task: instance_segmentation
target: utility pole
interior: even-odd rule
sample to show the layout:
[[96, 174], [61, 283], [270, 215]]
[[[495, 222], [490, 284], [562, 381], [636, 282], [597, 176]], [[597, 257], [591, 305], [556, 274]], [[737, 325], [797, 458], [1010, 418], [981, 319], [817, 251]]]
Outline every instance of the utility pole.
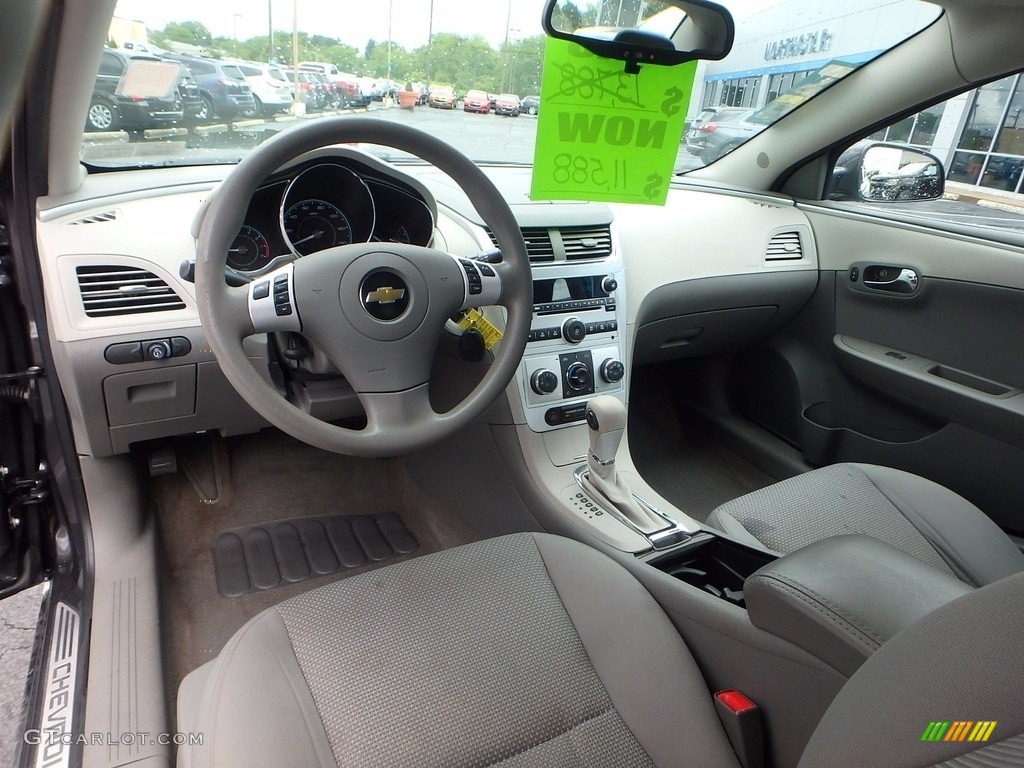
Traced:
[[388, 101], [387, 105], [390, 106], [391, 93], [392, 87], [392, 27], [393, 5], [393, 0], [389, 0], [388, 9], [389, 9], [388, 22], [387, 62], [387, 97]]
[[273, 22], [272, 13], [272, 0], [268, 0], [267, 4], [268, 16], [268, 39], [267, 62], [268, 63], [274, 62]]

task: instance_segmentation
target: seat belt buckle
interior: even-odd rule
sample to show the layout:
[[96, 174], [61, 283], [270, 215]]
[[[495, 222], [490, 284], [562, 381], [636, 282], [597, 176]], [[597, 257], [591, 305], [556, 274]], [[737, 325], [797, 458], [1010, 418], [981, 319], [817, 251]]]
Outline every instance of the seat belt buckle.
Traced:
[[741, 692], [734, 690], [724, 690], [714, 694], [715, 709], [742, 768], [763, 768], [764, 760], [764, 746], [761, 716], [758, 706]]

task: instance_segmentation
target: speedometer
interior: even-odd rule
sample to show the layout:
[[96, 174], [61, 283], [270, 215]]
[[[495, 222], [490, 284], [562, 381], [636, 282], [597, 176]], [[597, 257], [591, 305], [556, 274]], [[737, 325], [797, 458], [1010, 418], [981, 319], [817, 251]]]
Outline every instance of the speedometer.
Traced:
[[331, 247], [349, 244], [352, 240], [352, 233], [349, 221], [339, 208], [323, 200], [311, 199], [302, 201], [288, 208], [283, 217], [284, 233], [292, 249], [300, 255], [306, 255]]

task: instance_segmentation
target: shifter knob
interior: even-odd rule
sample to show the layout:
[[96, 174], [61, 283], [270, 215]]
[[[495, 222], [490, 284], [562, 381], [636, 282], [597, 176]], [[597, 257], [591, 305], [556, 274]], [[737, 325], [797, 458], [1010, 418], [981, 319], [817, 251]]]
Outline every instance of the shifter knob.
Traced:
[[590, 448], [589, 458], [604, 467], [614, 464], [616, 453], [621, 440], [626, 423], [626, 407], [621, 401], [611, 395], [601, 395], [588, 400], [585, 416], [589, 428]]

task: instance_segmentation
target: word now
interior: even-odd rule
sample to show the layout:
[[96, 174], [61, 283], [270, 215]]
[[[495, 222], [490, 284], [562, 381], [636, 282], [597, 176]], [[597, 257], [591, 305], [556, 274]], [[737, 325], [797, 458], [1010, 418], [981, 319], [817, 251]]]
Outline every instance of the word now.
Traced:
[[668, 123], [664, 120], [654, 120], [647, 118], [634, 119], [628, 116], [616, 115], [608, 117], [602, 114], [558, 112], [559, 139], [563, 142], [595, 144], [601, 141], [614, 146], [634, 145], [638, 148], [661, 148], [664, 144]]

